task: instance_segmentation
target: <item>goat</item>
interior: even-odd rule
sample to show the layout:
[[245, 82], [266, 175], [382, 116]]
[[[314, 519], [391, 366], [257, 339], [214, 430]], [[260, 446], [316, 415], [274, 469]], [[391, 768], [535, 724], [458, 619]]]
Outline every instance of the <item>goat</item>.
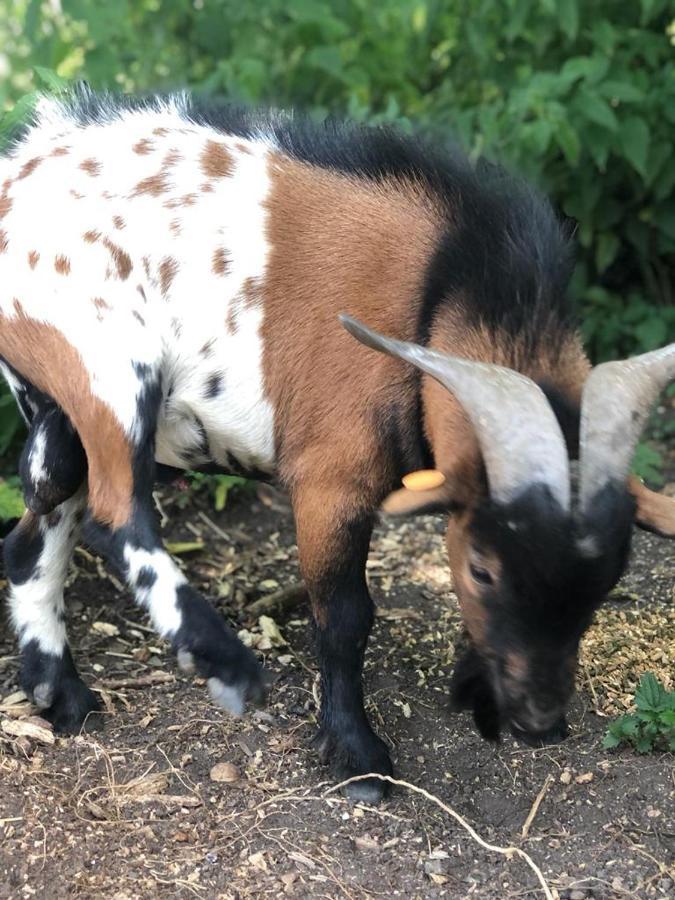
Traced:
[[[292, 498], [302, 573], [311, 597], [320, 657], [322, 704], [317, 746], [341, 776], [392, 772], [389, 751], [370, 726], [363, 704], [362, 665], [374, 612], [364, 573], [371, 531], [379, 507], [397, 513], [450, 512], [446, 546], [471, 645], [456, 669], [452, 689], [457, 704], [472, 707], [480, 732], [493, 740], [505, 725], [526, 741], [562, 738], [580, 637], [626, 565], [633, 522], [675, 536], [675, 504], [628, 478], [632, 452], [652, 401], [675, 372], [675, 346], [590, 370], [566, 295], [572, 263], [570, 240], [545, 199], [492, 164], [471, 165], [457, 149], [437, 149], [388, 129], [305, 122], [289, 116], [201, 106], [187, 96], [141, 100], [100, 96], [80, 88], [69, 96], [40, 102], [33, 120], [0, 163], [0, 354], [3, 371], [30, 428], [21, 468], [28, 511], [4, 544], [11, 613], [21, 649], [23, 688], [57, 729], [75, 732], [100, 705], [78, 674], [66, 640], [63, 593], [67, 564], [85, 512], [97, 548], [123, 577], [160, 634], [171, 641], [180, 666], [202, 674], [216, 703], [237, 714], [263, 697], [264, 682], [258, 663], [184, 577], [162, 546], [150, 492], [159, 468], [223, 470], [279, 479]], [[436, 487], [425, 492], [399, 487], [404, 475], [433, 468]], [[352, 783], [349, 796], [375, 801], [383, 795], [381, 781]], [[580, 455], [579, 498], [572, 498], [569, 459]]]

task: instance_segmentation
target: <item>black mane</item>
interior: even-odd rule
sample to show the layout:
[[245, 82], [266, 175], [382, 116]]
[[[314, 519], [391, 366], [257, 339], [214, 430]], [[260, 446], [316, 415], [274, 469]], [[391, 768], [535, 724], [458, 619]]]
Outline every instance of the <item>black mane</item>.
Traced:
[[[565, 293], [574, 263], [570, 239], [547, 199], [519, 178], [499, 166], [482, 159], [474, 167], [464, 152], [445, 137], [431, 141], [418, 135], [406, 135], [391, 126], [369, 126], [330, 119], [320, 122], [295, 113], [246, 108], [185, 95], [178, 96], [179, 112], [188, 120], [240, 138], [268, 137], [291, 158], [367, 180], [400, 179], [423, 185], [446, 215], [447, 226], [429, 266], [418, 326], [418, 340], [426, 344], [437, 309], [450, 298], [461, 304], [469, 323], [502, 332], [507, 341], [517, 339], [518, 352], [532, 355], [543, 338], [553, 345], [574, 327], [574, 317]], [[124, 111], [154, 110], [172, 98], [96, 94], [83, 86], [71, 92], [66, 102], [72, 117], [82, 124], [108, 121]]]

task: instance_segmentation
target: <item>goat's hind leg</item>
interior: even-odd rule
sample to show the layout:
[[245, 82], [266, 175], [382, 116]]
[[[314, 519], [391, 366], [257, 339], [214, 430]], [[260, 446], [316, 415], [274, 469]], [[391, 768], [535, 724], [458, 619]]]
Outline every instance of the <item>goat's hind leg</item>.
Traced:
[[63, 589], [69, 562], [77, 537], [86, 500], [86, 487], [83, 486], [75, 495], [61, 504], [49, 515], [39, 516], [28, 510], [4, 543], [4, 563], [10, 587], [9, 598], [11, 618], [18, 635], [21, 654], [21, 684], [26, 693], [59, 733], [77, 733], [84, 724], [95, 724], [86, 718], [101, 708], [97, 697], [82, 681], [75, 667], [66, 637]]

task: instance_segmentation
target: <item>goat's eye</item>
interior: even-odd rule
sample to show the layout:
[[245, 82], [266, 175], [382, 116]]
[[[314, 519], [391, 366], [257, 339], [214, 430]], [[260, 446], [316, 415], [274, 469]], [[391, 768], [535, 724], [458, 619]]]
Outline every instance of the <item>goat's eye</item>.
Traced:
[[485, 585], [493, 585], [493, 579], [489, 571], [485, 568], [472, 563], [469, 566], [469, 570], [472, 577], [477, 583]]

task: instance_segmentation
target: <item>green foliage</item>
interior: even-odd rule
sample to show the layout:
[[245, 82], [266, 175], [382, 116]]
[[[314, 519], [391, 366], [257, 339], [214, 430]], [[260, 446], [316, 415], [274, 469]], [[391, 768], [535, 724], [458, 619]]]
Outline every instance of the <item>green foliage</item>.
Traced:
[[668, 691], [651, 672], [642, 676], [635, 694], [636, 713], [623, 716], [611, 723], [602, 745], [607, 749], [615, 748], [623, 744], [631, 745], [641, 754], [661, 749], [675, 751], [675, 691]]
[[21, 491], [18, 478], [13, 477], [8, 479], [4, 479], [0, 478], [0, 521], [15, 518], [21, 517], [25, 510]]
[[193, 472], [190, 476], [192, 490], [204, 492], [212, 498], [213, 506], [216, 511], [221, 511], [225, 508], [230, 491], [234, 488], [239, 488], [251, 485], [250, 481], [243, 477], [226, 475], [209, 475]]
[[331, 113], [374, 122], [394, 121], [406, 129], [414, 122], [446, 141], [453, 133], [475, 158], [481, 154], [507, 161], [547, 190], [558, 208], [575, 220], [579, 259], [571, 290], [581, 312], [585, 340], [594, 361], [647, 350], [675, 340], [675, 159], [672, 149], [675, 129], [675, 18], [670, 0], [643, 0], [621, 4], [613, 0], [409, 0], [265, 0], [246, 4], [235, 0], [118, 0], [112, 4], [91, 0], [0, 0], [0, 110], [20, 98], [16, 108], [0, 121], [0, 150], [10, 129], [35, 103], [35, 89], [60, 90], [65, 79], [84, 78], [95, 87], [137, 91], [191, 87], [205, 94], [246, 102], [298, 106], [321, 118]]

